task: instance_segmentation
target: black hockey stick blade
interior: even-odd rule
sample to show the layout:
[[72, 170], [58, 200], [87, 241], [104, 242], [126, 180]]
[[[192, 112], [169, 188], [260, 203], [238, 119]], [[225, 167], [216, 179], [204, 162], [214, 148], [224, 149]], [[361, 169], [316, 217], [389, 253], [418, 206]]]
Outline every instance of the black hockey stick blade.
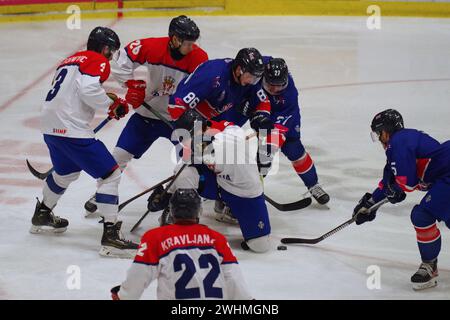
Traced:
[[[355, 222], [357, 217], [355, 216], [330, 231], [319, 237], [314, 239], [294, 238], [284, 238], [280, 241], [284, 244], [315, 244], [322, 241], [323, 240], [334, 234]], [[373, 205], [373, 206], [368, 209], [368, 213], [374, 210], [376, 210], [384, 204], [388, 202], [388, 199], [386, 198]]]
[[307, 207], [312, 204], [312, 200], [310, 197], [306, 198], [304, 198], [295, 202], [289, 203], [284, 204], [278, 203], [273, 200], [266, 195], [264, 195], [266, 201], [270, 203], [273, 206], [280, 211], [293, 211], [302, 209]]
[[323, 235], [317, 238], [312, 239], [296, 238], [284, 238], [280, 241], [284, 244], [316, 244], [320, 242], [330, 236], [346, 227], [351, 224], [355, 221], [355, 218], [351, 218], [340, 225], [334, 229]]
[[42, 173], [33, 168], [27, 159], [26, 160], [27, 166], [32, 175], [41, 180], [45, 180], [52, 172], [54, 170], [53, 167], [46, 172]]

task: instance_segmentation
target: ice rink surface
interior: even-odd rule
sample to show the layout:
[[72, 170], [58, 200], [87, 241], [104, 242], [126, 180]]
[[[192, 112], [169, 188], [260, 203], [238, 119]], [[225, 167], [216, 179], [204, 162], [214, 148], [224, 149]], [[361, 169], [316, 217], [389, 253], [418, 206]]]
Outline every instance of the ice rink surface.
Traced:
[[[450, 139], [450, 20], [382, 18], [381, 30], [367, 30], [365, 18], [348, 17], [196, 17], [201, 31], [201, 44], [211, 58], [234, 57], [240, 47], [254, 46], [264, 54], [285, 58], [301, 92], [302, 140], [316, 163], [320, 181], [332, 198], [328, 209], [315, 205], [298, 212], [280, 212], [268, 205], [271, 215], [273, 251], [267, 254], [253, 254], [240, 249], [240, 230], [236, 227], [218, 223], [212, 217], [212, 203], [206, 201], [202, 221], [226, 235], [239, 260], [248, 285], [256, 299], [450, 299], [450, 231], [440, 224], [443, 241], [439, 260], [440, 278], [438, 287], [420, 292], [413, 292], [409, 277], [417, 270], [420, 260], [414, 231], [408, 215], [424, 193], [413, 193], [400, 205], [387, 205], [380, 209], [376, 221], [359, 226], [353, 225], [314, 246], [289, 246], [287, 251], [276, 251], [280, 238], [288, 236], [317, 237], [350, 218], [354, 205], [364, 193], [376, 188], [385, 160], [381, 145], [372, 143], [369, 134], [369, 124], [375, 113], [389, 107], [397, 108], [403, 115], [407, 126], [423, 130], [441, 141]], [[0, 299], [108, 299], [110, 287], [121, 283], [132, 261], [102, 258], [98, 254], [102, 229], [97, 219], [85, 219], [83, 204], [95, 190], [95, 181], [85, 174], [70, 186], [55, 210], [56, 214], [69, 219], [69, 231], [59, 236], [41, 236], [28, 233], [37, 195], [41, 198], [42, 182], [31, 176], [25, 165], [26, 157], [43, 172], [51, 166], [47, 150], [39, 130], [39, 108], [48, 90], [57, 62], [82, 48], [92, 27], [112, 24], [124, 44], [139, 38], [166, 35], [170, 17], [118, 21], [82, 21], [82, 30], [69, 31], [63, 22], [0, 24]], [[169, 161], [171, 144], [160, 139], [142, 159], [133, 161], [126, 170], [120, 186], [120, 196], [123, 201], [170, 175], [174, 165]], [[296, 201], [306, 189], [285, 158], [281, 156], [279, 172], [265, 179], [265, 192], [279, 202]], [[127, 232], [146, 209], [146, 196], [127, 206], [120, 215], [124, 222], [125, 235], [136, 241], [147, 229], [157, 226], [157, 214], [149, 215], [135, 236]], [[107, 125], [97, 136], [112, 149], [126, 119]], [[81, 290], [68, 290], [70, 266], [78, 266], [81, 271]], [[368, 290], [369, 266], [379, 266], [381, 289]], [[155, 298], [155, 282], [143, 297]], [[107, 82], [108, 89], [117, 90], [117, 84]], [[94, 126], [106, 115], [98, 114]]]

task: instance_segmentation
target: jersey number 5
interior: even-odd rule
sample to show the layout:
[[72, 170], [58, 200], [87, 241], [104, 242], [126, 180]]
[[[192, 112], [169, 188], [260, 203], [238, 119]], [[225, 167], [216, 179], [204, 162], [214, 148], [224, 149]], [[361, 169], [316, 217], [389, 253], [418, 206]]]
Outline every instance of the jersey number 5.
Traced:
[[48, 93], [46, 99], [46, 101], [50, 101], [54, 99], [60, 89], [61, 85], [65, 78], [68, 72], [68, 70], [66, 69], [61, 69], [60, 73], [59, 73], [54, 82], [54, 86], [53, 87]]
[[[196, 267], [191, 257], [187, 254], [179, 254], [175, 257], [173, 265], [175, 273], [181, 271], [183, 265], [185, 266], [184, 271], [181, 276], [175, 284], [175, 299], [197, 299], [201, 297], [200, 292], [200, 288], [196, 287], [192, 288], [185, 288], [196, 273]], [[220, 267], [218, 262], [214, 255], [210, 254], [202, 254], [199, 258], [199, 265], [201, 269], [207, 269], [211, 264], [211, 269], [203, 281], [204, 290], [206, 298], [223, 298], [223, 292], [221, 288], [213, 287], [213, 285], [220, 273]]]

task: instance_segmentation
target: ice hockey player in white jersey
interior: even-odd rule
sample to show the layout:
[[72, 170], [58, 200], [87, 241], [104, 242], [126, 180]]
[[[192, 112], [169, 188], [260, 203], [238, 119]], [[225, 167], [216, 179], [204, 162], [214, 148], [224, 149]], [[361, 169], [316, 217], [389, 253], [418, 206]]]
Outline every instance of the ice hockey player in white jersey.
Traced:
[[171, 198], [169, 207], [173, 218], [173, 224], [160, 227], [150, 230], [144, 234], [137, 254], [124, 282], [119, 286], [113, 287], [111, 291], [113, 300], [139, 299], [151, 282], [157, 279], [157, 299], [253, 299], [248, 291], [237, 260], [223, 235], [199, 223], [199, 215], [201, 208], [201, 201], [196, 189], [178, 189]]
[[120, 49], [120, 40], [113, 30], [103, 27], [96, 27], [89, 35], [86, 51], [80, 51], [61, 62], [56, 71], [52, 88], [47, 95], [41, 111], [42, 132], [49, 151], [54, 170], [47, 178], [43, 190], [43, 201], [38, 201], [32, 220], [31, 233], [53, 232], [58, 233], [66, 231], [68, 220], [55, 216], [52, 211], [61, 197], [72, 182], [78, 179], [80, 172], [84, 171], [97, 180], [96, 200], [104, 220], [100, 254], [107, 256], [133, 257], [138, 245], [122, 238], [120, 234], [121, 222], [117, 221], [118, 205], [118, 186], [121, 176], [121, 172], [117, 163], [102, 142], [96, 139], [90, 124], [97, 110], [108, 111], [109, 118], [119, 119], [125, 116], [129, 109], [129, 102], [112, 94], [107, 94], [101, 84], [108, 79], [110, 72], [109, 61], [116, 50]]
[[[193, 72], [199, 65], [208, 59], [207, 53], [195, 44], [200, 35], [200, 31], [194, 21], [183, 15], [172, 19], [169, 26], [168, 36], [164, 37], [142, 39], [133, 41], [119, 51], [119, 56], [117, 60], [112, 62], [112, 75], [122, 86], [127, 88], [126, 98], [133, 106], [135, 113], [131, 116], [119, 137], [112, 154], [123, 171], [132, 158], [139, 159], [149, 149], [154, 142], [160, 138], [171, 140], [173, 128], [159, 118], [160, 117], [172, 122], [167, 110], [169, 103], [169, 95], [173, 94], [182, 79]], [[147, 69], [147, 81], [135, 79], [134, 71], [142, 65]], [[91, 213], [96, 211], [95, 196], [85, 204], [86, 211]], [[144, 101], [159, 115], [157, 116], [142, 105]], [[175, 144], [179, 141], [170, 141]]]
[[[155, 191], [149, 198], [148, 208], [151, 212], [165, 209], [171, 194], [179, 188], [196, 188], [202, 197], [213, 200], [222, 199], [231, 209], [239, 224], [244, 240], [241, 247], [257, 252], [267, 252], [270, 248], [270, 234], [271, 230], [268, 212], [264, 197], [262, 184], [256, 162], [256, 146], [253, 146], [247, 138], [244, 129], [225, 121], [218, 122], [208, 121], [208, 128], [205, 133], [205, 137], [210, 136], [212, 141], [206, 148], [203, 140], [203, 155], [198, 159], [198, 148], [194, 147], [194, 156], [190, 164], [182, 171], [166, 194], [160, 189]], [[170, 219], [166, 209], [161, 216], [162, 224], [167, 223]], [[176, 173], [183, 166], [182, 162], [174, 169]], [[196, 137], [194, 136], [194, 146], [200, 144], [195, 142]], [[183, 152], [183, 161], [187, 160]]]

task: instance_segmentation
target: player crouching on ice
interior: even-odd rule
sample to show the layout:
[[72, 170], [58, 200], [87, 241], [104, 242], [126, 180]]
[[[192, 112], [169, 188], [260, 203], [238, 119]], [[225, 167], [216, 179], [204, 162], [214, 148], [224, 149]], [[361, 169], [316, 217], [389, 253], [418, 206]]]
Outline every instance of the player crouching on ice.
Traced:
[[[205, 148], [199, 152], [194, 146], [194, 159], [180, 174], [166, 194], [160, 189], [155, 191], [149, 198], [148, 209], [153, 212], [165, 209], [171, 194], [178, 188], [196, 188], [202, 197], [213, 200], [222, 199], [230, 208], [238, 222], [245, 241], [241, 244], [244, 249], [249, 249], [255, 252], [267, 252], [270, 248], [270, 241], [269, 237], [271, 229], [268, 212], [264, 198], [263, 189], [256, 162], [256, 149], [250, 147], [247, 138], [243, 129], [225, 121], [219, 123], [214, 121], [207, 121], [209, 126], [204, 135], [211, 136], [212, 142], [205, 147], [205, 143], [199, 148]], [[162, 214], [161, 224], [170, 223], [170, 214], [167, 218], [167, 209]], [[183, 163], [179, 163], [175, 169], [176, 173], [182, 167]], [[183, 152], [183, 158], [185, 158], [186, 152]], [[197, 137], [193, 137], [194, 144]], [[196, 124], [202, 122], [197, 120]], [[206, 138], [202, 142], [210, 139]]]
[[51, 232], [58, 233], [66, 231], [68, 220], [56, 216], [51, 212], [70, 184], [78, 178], [82, 170], [97, 179], [96, 201], [104, 219], [100, 254], [106, 256], [133, 257], [138, 247], [136, 243], [123, 239], [120, 232], [122, 222], [117, 221], [118, 205], [118, 186], [121, 176], [121, 172], [116, 162], [103, 143], [95, 138], [95, 134], [89, 125], [93, 118], [96, 110], [107, 110], [110, 118], [120, 119], [128, 113], [130, 103], [112, 94], [107, 94], [101, 84], [108, 79], [110, 72], [109, 60], [120, 47], [120, 40], [116, 33], [110, 29], [98, 26], [90, 33], [86, 51], [81, 51], [64, 60], [57, 69], [52, 88], [48, 93], [41, 112], [42, 132], [49, 151], [54, 170], [47, 178], [43, 190], [43, 200], [37, 203], [32, 222], [31, 233]]
[[398, 203], [404, 200], [406, 196], [405, 192], [411, 192], [415, 190], [426, 191], [427, 193], [419, 204], [414, 207], [411, 213], [411, 220], [416, 231], [418, 245], [422, 261], [418, 270], [411, 278], [413, 289], [420, 290], [436, 286], [438, 277], [437, 260], [441, 247], [441, 237], [436, 222], [443, 221], [450, 229], [450, 141], [441, 144], [436, 140], [423, 132], [413, 129], [405, 129], [402, 116], [397, 110], [389, 109], [376, 114], [371, 125], [373, 141], [379, 140], [386, 151], [387, 161], [379, 187], [372, 194], [366, 193], [355, 208], [354, 213], [358, 225], [374, 219], [376, 215], [376, 210], [368, 213], [367, 209], [376, 203], [386, 198], [392, 203]]
[[201, 199], [195, 189], [178, 189], [170, 199], [170, 208], [173, 224], [153, 229], [145, 233], [134, 261], [127, 274], [127, 278], [122, 284], [111, 289], [113, 300], [139, 299], [144, 291], [154, 279], [158, 279], [157, 299], [236, 299], [243, 300], [252, 298], [248, 291], [236, 258], [232, 252], [225, 237], [221, 234], [199, 223], [199, 216], [201, 209]]

